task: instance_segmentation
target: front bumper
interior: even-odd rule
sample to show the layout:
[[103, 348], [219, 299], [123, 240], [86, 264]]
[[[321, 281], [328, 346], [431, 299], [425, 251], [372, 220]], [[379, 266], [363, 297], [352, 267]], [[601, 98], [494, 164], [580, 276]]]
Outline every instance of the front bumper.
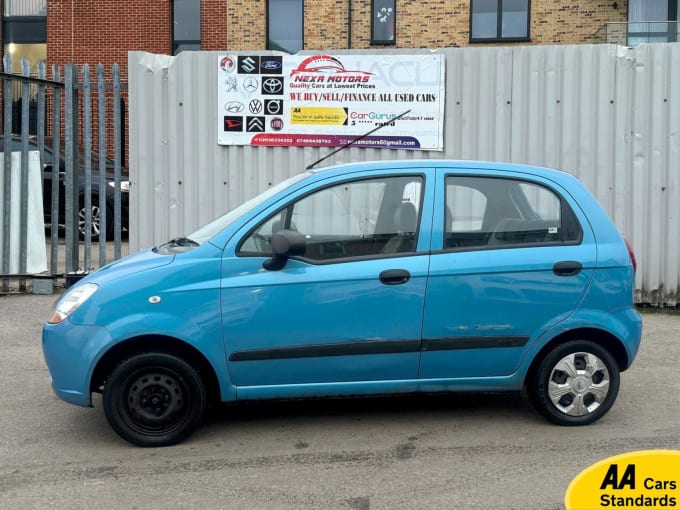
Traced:
[[59, 398], [69, 403], [81, 406], [91, 406], [90, 380], [95, 366], [104, 347], [112, 342], [111, 337], [106, 329], [98, 326], [84, 325], [75, 325], [68, 319], [58, 324], [45, 324], [43, 328], [42, 343], [44, 357], [50, 374], [51, 384], [54, 391]]

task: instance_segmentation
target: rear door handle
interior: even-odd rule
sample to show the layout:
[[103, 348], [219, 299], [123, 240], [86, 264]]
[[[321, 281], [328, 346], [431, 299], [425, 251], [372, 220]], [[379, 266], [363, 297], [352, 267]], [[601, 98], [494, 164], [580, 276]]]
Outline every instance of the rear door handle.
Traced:
[[582, 263], [575, 261], [562, 261], [557, 263], [553, 267], [553, 271], [556, 275], [561, 276], [572, 276], [576, 275], [580, 273], [582, 269]]
[[408, 271], [401, 269], [391, 269], [380, 272], [379, 278], [382, 283], [386, 285], [398, 285], [403, 284], [409, 281], [411, 275]]

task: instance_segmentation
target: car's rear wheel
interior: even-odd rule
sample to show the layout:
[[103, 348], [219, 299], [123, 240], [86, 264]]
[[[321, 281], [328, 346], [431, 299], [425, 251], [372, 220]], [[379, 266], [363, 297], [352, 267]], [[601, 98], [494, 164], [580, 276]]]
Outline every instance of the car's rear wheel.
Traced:
[[194, 368], [182, 359], [170, 354], [151, 352], [136, 355], [120, 363], [113, 371], [105, 384], [103, 394], [103, 405], [107, 419], [114, 430], [124, 439], [134, 444], [147, 447], [172, 445], [178, 443], [187, 437], [201, 422], [205, 412], [207, 400], [204, 384], [200, 376]]
[[596, 421], [606, 414], [615, 402], [619, 389], [620, 375], [617, 363], [608, 351], [594, 342], [583, 340], [576, 340], [559, 345], [547, 354], [540, 363], [528, 388], [532, 403], [549, 421], [561, 425], [586, 425]]

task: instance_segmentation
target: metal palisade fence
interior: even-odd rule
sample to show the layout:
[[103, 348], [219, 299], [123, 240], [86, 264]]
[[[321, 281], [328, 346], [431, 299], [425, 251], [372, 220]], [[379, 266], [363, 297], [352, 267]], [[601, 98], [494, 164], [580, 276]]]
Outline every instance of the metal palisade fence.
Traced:
[[[0, 210], [2, 214], [0, 233], [0, 275], [3, 293], [17, 288], [25, 292], [29, 279], [33, 284], [33, 291], [51, 292], [54, 284], [63, 278], [67, 284], [92, 269], [122, 256], [123, 230], [127, 228], [128, 184], [124, 162], [124, 97], [128, 85], [121, 83], [119, 67], [116, 63], [109, 71], [100, 64], [92, 71], [88, 65], [53, 65], [49, 79], [43, 61], [32, 70], [27, 60], [22, 60], [20, 74], [1, 72], [2, 122], [0, 169]], [[10, 56], [4, 56], [4, 70], [13, 70]]]

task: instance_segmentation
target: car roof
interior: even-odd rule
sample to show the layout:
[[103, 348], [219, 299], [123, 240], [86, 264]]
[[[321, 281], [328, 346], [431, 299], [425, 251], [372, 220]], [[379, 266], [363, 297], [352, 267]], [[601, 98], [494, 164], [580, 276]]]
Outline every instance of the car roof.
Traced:
[[523, 164], [483, 161], [440, 159], [412, 159], [410, 160], [384, 160], [348, 163], [313, 169], [309, 172], [327, 177], [344, 174], [372, 170], [444, 168], [455, 170], [471, 170], [488, 171], [517, 174], [526, 174], [530, 176], [540, 177], [565, 184], [569, 181], [577, 180], [574, 175], [560, 170], [544, 167]]

